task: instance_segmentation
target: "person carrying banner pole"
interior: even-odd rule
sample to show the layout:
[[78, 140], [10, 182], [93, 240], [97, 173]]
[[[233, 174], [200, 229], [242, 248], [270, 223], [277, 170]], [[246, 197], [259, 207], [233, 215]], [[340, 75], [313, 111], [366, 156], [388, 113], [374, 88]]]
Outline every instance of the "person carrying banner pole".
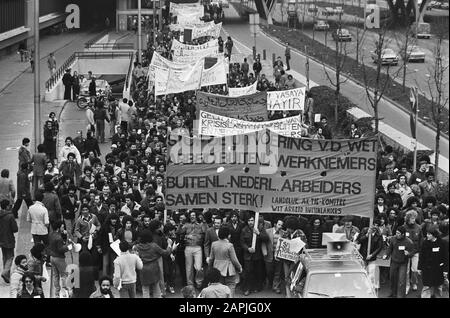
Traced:
[[411, 87], [410, 90], [410, 100], [411, 106], [410, 121], [411, 133], [412, 137], [414, 140], [414, 146], [413, 165], [414, 169], [416, 169], [417, 165], [417, 130], [418, 100], [417, 87]]

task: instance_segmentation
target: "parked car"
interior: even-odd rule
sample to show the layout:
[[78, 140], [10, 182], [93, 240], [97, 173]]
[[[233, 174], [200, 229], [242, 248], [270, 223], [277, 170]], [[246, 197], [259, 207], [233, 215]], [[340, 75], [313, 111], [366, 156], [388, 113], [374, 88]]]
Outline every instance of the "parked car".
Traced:
[[[386, 48], [381, 51], [381, 64], [384, 65], [398, 65], [399, 58], [397, 54], [391, 49], [390, 48]], [[378, 63], [378, 55], [376, 50], [371, 53], [371, 57], [374, 63]]]
[[315, 31], [316, 30], [321, 31], [329, 30], [329, 25], [326, 21], [322, 20], [317, 20], [313, 27]]
[[425, 53], [422, 49], [415, 45], [411, 46], [408, 46], [406, 50], [406, 58], [404, 55], [405, 51], [403, 49], [402, 52], [402, 59], [405, 60], [407, 59], [408, 62], [420, 62], [424, 63], [425, 61]]
[[418, 37], [419, 38], [425, 38], [430, 39], [431, 37], [431, 25], [428, 23], [424, 22], [420, 22], [417, 24], [415, 21], [412, 25], [412, 29], [413, 35]]
[[346, 29], [343, 28], [339, 29], [338, 29], [334, 32], [333, 32], [332, 36], [335, 41], [351, 41], [352, 39], [350, 32]]
[[431, 7], [437, 9], [441, 8], [442, 4], [441, 2], [437, 1], [431, 1], [430, 4]]
[[444, 10], [449, 10], [449, 3], [442, 3], [441, 7], [440, 8]]

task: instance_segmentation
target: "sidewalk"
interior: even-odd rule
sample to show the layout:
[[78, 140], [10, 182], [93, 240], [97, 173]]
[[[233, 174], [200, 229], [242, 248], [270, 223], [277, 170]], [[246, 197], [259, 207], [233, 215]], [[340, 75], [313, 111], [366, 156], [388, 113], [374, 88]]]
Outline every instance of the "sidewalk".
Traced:
[[[32, 139], [33, 133], [33, 111], [34, 107], [33, 96], [34, 86], [33, 75], [30, 71], [28, 63], [22, 63], [16, 53], [0, 59], [0, 67], [3, 71], [0, 75], [0, 102], [4, 116], [0, 116], [0, 128], [2, 132], [0, 136], [1, 162], [1, 169], [8, 169], [12, 180], [16, 185], [17, 161], [17, 149], [21, 144], [22, 138], [27, 137]], [[55, 52], [57, 65], [61, 65], [74, 52], [83, 50], [85, 41], [95, 35], [91, 32], [82, 31], [42, 37], [40, 45], [41, 51], [40, 68], [41, 96], [45, 89], [45, 82], [49, 76], [47, 65], [47, 55], [51, 52]], [[30, 225], [26, 220], [26, 213], [22, 210], [17, 221], [19, 228], [19, 232], [16, 236], [16, 248], [15, 255], [24, 254], [29, 256], [29, 251], [32, 246], [30, 231]], [[53, 110], [58, 115], [66, 101], [45, 102], [41, 101], [41, 125], [48, 118], [48, 114]], [[0, 279], [0, 298], [9, 297], [9, 286]], [[0, 263], [0, 271], [2, 266]]]

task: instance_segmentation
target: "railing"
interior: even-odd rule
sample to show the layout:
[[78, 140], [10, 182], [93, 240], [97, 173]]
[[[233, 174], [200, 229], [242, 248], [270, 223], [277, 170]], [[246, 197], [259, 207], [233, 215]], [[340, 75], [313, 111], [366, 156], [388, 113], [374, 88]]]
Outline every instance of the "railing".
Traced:
[[70, 56], [50, 78], [50, 79], [46, 81], [45, 86], [47, 91], [51, 91], [50, 90], [59, 80], [64, 74], [66, 69], [75, 61], [76, 55], [75, 53]]
[[[134, 51], [114, 51], [104, 52], [98, 51], [100, 52], [76, 52], [70, 56], [54, 74], [45, 82], [46, 91], [50, 91], [58, 82], [64, 74], [66, 69], [77, 59], [106, 59], [123, 58], [127, 58], [132, 59], [134, 55]], [[132, 66], [132, 62], [130, 62], [130, 67]]]
[[105, 30], [95, 36], [85, 43], [85, 48], [89, 48], [90, 46], [94, 44], [103, 37], [107, 34], [108, 34], [108, 30]]
[[85, 48], [92, 49], [99, 49], [106, 50], [104, 49], [121, 50], [130, 50], [134, 49], [134, 44], [132, 43], [96, 43]]

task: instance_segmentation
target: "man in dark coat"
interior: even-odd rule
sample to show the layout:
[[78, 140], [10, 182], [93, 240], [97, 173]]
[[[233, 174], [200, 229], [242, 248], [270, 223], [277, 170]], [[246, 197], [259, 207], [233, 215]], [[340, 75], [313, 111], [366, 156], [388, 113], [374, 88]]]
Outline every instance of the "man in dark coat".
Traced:
[[21, 207], [23, 200], [29, 208], [33, 203], [31, 198], [30, 183], [28, 177], [28, 169], [29, 165], [26, 163], [22, 163], [21, 169], [17, 172], [17, 199], [13, 207], [12, 211], [15, 218], [18, 218], [18, 212]]
[[73, 99], [71, 97], [72, 85], [73, 79], [70, 73], [71, 69], [67, 69], [64, 74], [62, 80], [63, 84], [65, 88], [64, 94], [64, 98], [65, 100], [69, 100]]
[[409, 260], [414, 254], [414, 243], [405, 235], [406, 231], [404, 226], [397, 227], [396, 234], [391, 239], [387, 254], [383, 256], [383, 260], [389, 257], [391, 258], [390, 265], [390, 271], [391, 293], [390, 298], [406, 298], [406, 277], [407, 267]]
[[449, 252], [447, 247], [440, 237], [440, 233], [437, 226], [432, 226], [427, 231], [427, 239], [423, 242], [419, 256], [418, 270], [420, 275], [422, 275], [423, 286], [421, 294], [421, 298], [442, 297], [442, 286], [448, 274], [449, 258]]
[[0, 203], [0, 246], [2, 251], [3, 263], [3, 270], [1, 276], [6, 283], [10, 283], [10, 271], [13, 259], [14, 259], [15, 240], [14, 233], [18, 233], [18, 227], [14, 217], [11, 211], [7, 210], [10, 204], [9, 200], [4, 199]]

